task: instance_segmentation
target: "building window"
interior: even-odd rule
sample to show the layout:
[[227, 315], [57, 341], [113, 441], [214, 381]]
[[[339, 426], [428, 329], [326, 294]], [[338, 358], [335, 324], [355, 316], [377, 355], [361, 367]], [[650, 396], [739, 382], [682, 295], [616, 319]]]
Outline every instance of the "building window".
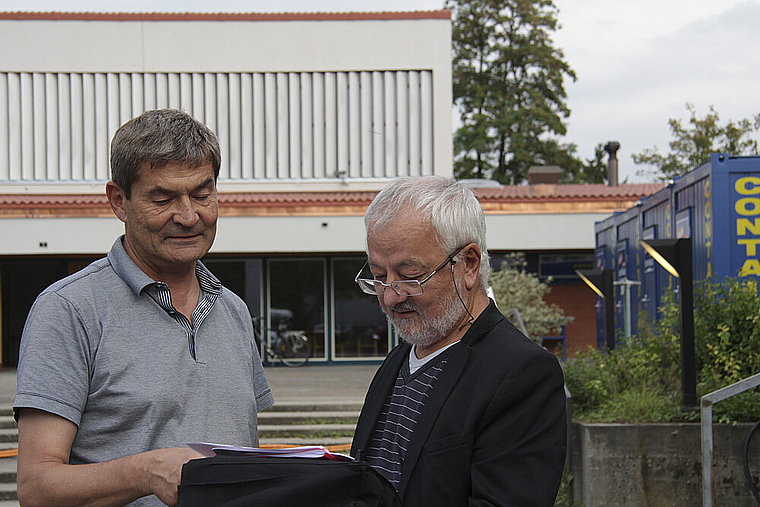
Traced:
[[270, 326], [277, 325], [273, 320], [279, 315], [292, 314], [292, 329], [303, 330], [312, 341], [312, 358], [325, 358], [325, 263], [322, 259], [274, 259], [269, 261], [269, 278]]
[[389, 352], [390, 336], [387, 321], [379, 307], [377, 298], [363, 294], [354, 282], [354, 277], [364, 262], [365, 258], [342, 258], [333, 260], [333, 296], [335, 343], [334, 355], [336, 359], [346, 358], [382, 358]]

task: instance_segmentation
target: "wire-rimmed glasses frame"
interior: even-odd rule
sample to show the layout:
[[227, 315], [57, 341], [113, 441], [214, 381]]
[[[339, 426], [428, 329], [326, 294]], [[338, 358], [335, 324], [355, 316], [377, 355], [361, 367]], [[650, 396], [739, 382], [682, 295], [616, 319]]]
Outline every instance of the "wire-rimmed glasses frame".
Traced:
[[363, 292], [370, 295], [380, 295], [384, 294], [385, 288], [390, 287], [397, 295], [406, 297], [423, 295], [422, 285], [428, 281], [438, 272], [450, 263], [455, 264], [454, 257], [468, 245], [463, 245], [451, 254], [436, 268], [422, 280], [400, 280], [387, 283], [374, 279], [359, 278], [368, 264], [367, 260], [355, 277], [355, 281]]

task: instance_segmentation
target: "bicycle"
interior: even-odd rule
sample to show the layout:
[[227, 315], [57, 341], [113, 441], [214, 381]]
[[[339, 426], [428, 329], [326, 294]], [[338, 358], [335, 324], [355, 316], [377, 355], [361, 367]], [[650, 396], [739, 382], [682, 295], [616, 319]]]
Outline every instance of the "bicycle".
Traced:
[[267, 327], [268, 337], [266, 341], [262, 340], [263, 328], [264, 320], [262, 316], [252, 317], [254, 331], [254, 335], [262, 357], [265, 350], [270, 361], [278, 360], [287, 366], [292, 367], [298, 367], [304, 365], [308, 360], [311, 354], [311, 342], [304, 332], [300, 330], [289, 330], [287, 325], [281, 320], [276, 330]]

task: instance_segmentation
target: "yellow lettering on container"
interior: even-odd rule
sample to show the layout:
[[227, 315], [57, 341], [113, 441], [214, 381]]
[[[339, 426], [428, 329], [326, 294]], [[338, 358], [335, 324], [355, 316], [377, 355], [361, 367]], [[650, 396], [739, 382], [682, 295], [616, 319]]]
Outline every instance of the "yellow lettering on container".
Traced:
[[757, 256], [757, 245], [760, 244], [760, 238], [756, 239], [741, 239], [736, 242], [740, 245], [744, 245], [746, 249], [746, 256]]
[[737, 200], [735, 205], [735, 209], [738, 214], [746, 216], [752, 215], [756, 215], [760, 214], [760, 198], [748, 197]]
[[749, 176], [738, 179], [735, 184], [735, 188], [736, 192], [742, 195], [755, 195], [760, 194], [760, 177]]
[[757, 218], [753, 219], [742, 218], [738, 218], [736, 222], [737, 230], [737, 236], [743, 236], [748, 234], [755, 235], [760, 235], [760, 222]]
[[739, 274], [741, 277], [753, 275], [760, 276], [760, 260], [756, 259], [747, 259], [741, 269]]

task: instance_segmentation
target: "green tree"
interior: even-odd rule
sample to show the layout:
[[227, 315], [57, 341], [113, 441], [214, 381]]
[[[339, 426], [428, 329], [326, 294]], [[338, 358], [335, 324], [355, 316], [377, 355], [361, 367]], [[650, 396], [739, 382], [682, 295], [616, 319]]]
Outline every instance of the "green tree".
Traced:
[[[740, 120], [736, 122], [730, 120], [721, 126], [719, 114], [712, 105], [704, 118], [699, 118], [693, 104], [687, 103], [686, 108], [690, 115], [687, 126], [684, 126], [681, 119], [670, 118], [668, 123], [673, 139], [669, 142], [670, 152], [662, 155], [656, 147], [645, 149], [640, 153], [631, 155], [635, 164], [644, 164], [656, 167], [660, 174], [660, 178], [664, 180], [687, 172], [708, 161], [711, 154], [720, 152], [735, 155], [757, 154], [759, 141], [751, 136], [760, 130], [760, 114], [756, 114], [753, 118]], [[646, 174], [645, 170], [639, 170], [638, 175]]]
[[493, 273], [490, 280], [491, 286], [494, 292], [495, 302], [502, 312], [506, 316], [519, 328], [519, 324], [512, 313], [512, 309], [516, 308], [519, 312], [529, 336], [534, 339], [555, 334], [560, 330], [561, 326], [570, 322], [572, 317], [566, 316], [561, 308], [554, 304], [547, 303], [544, 298], [550, 291], [549, 285], [543, 282], [534, 274], [526, 270], [526, 262], [523, 254], [511, 254], [502, 264], [501, 270]]
[[564, 54], [552, 44], [551, 33], [557, 29], [557, 10], [551, 0], [446, 0], [445, 6], [453, 11], [452, 41], [453, 47], [453, 88], [454, 104], [459, 108], [462, 125], [454, 135], [455, 173], [459, 178], [489, 178], [508, 184], [521, 183], [531, 165], [559, 165], [565, 167], [568, 159], [573, 160], [574, 145], [560, 143], [556, 137], [567, 133], [563, 120], [571, 114], [566, 104], [566, 93], [563, 85], [565, 77], [575, 79], [575, 73], [564, 60]]

